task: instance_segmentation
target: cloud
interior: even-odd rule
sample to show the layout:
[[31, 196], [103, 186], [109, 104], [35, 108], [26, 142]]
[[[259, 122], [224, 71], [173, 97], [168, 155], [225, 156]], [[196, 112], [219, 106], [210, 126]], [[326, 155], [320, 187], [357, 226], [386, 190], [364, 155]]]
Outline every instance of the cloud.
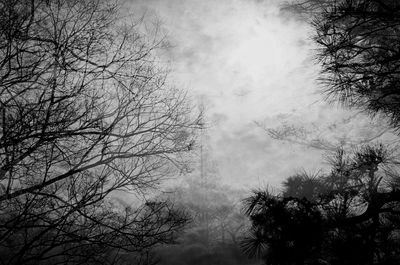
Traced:
[[324, 103], [318, 91], [315, 79], [319, 70], [312, 60], [313, 47], [309, 37], [310, 28], [304, 23], [280, 13], [279, 1], [233, 0], [135, 0], [132, 4], [133, 8], [140, 11], [146, 11], [149, 16], [158, 16], [171, 43], [171, 47], [167, 54], [167, 59], [171, 61], [172, 69], [171, 77], [177, 85], [187, 87], [193, 97], [202, 98], [208, 102], [207, 114], [209, 120], [215, 125], [209, 130], [210, 142], [220, 167], [220, 173], [227, 182], [239, 185], [257, 185], [257, 179], [264, 177], [276, 186], [291, 172], [302, 167], [314, 170], [322, 160], [321, 153], [274, 141], [255, 125], [253, 121], [262, 120], [274, 126], [281, 119], [280, 115], [296, 112], [298, 117], [306, 124], [319, 123], [338, 119], [346, 113]]

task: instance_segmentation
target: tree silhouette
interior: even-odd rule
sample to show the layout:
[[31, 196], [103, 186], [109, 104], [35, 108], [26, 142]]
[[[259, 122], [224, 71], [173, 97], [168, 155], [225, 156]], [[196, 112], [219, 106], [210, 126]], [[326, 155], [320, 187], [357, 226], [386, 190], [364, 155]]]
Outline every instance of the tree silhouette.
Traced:
[[141, 21], [122, 16], [122, 6], [113, 1], [93, 0], [84, 1], [72, 0], [43, 1], [0, 0], [0, 253], [0, 264], [107, 264], [116, 262], [121, 253], [143, 251], [159, 243], [170, 242], [186, 221], [186, 217], [166, 202], [135, 202], [136, 207], [125, 205], [115, 198], [125, 196], [126, 200], [135, 201], [127, 192], [143, 196], [149, 188], [154, 188], [163, 177], [173, 174], [184, 161], [183, 153], [189, 151], [193, 143], [192, 131], [196, 126], [197, 119], [191, 117], [184, 92], [168, 85], [166, 70], [157, 63], [156, 50], [163, 48], [164, 40], [157, 33], [158, 27], [148, 28]]
[[388, 154], [382, 146], [365, 146], [349, 156], [342, 150], [338, 150], [331, 158], [332, 169], [330, 173], [311, 176], [303, 174], [289, 178], [284, 184], [284, 189], [281, 195], [274, 195], [266, 191], [257, 191], [245, 201], [246, 212], [251, 219], [252, 225], [249, 236], [243, 243], [243, 248], [248, 254], [265, 256], [266, 264], [396, 264], [391, 262], [398, 262], [400, 258], [400, 251], [395, 250], [399, 243], [397, 235], [398, 231], [399, 188], [385, 184], [391, 180], [391, 176], [387, 172], [385, 165], [390, 165]]
[[[253, 225], [248, 238], [243, 243], [244, 250], [253, 255], [263, 255], [268, 264], [398, 264], [400, 260], [399, 245], [399, 206], [400, 199], [398, 157], [396, 148], [390, 149], [381, 145], [371, 146], [366, 145], [358, 148], [351, 154], [340, 148], [330, 159], [332, 172], [316, 176], [296, 175], [286, 180], [283, 193], [275, 195], [265, 191], [258, 191], [246, 200], [246, 208]], [[343, 104], [362, 109], [372, 115], [380, 114], [389, 120], [395, 129], [399, 128], [400, 120], [398, 87], [399, 83], [399, 19], [400, 5], [398, 1], [384, 0], [339, 0], [335, 1], [298, 1], [298, 12], [307, 12], [313, 14], [313, 25], [316, 31], [314, 39], [319, 46], [318, 59], [322, 67], [321, 79], [325, 86], [325, 93], [328, 100], [337, 100]]]
[[389, 118], [393, 126], [398, 128], [400, 119], [399, 98], [399, 81], [400, 51], [399, 45], [400, 33], [400, 5], [398, 1], [386, 0], [348, 0], [344, 1], [335, 1], [316, 15], [313, 25], [316, 30], [315, 40], [320, 49], [317, 57], [322, 66], [322, 79], [326, 86], [325, 92], [328, 98], [336, 99], [345, 104], [365, 110], [370, 114], [383, 113]]

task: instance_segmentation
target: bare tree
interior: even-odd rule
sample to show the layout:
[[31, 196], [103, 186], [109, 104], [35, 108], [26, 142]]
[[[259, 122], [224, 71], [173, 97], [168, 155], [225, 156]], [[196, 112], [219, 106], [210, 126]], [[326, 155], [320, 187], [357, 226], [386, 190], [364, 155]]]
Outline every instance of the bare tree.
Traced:
[[182, 227], [186, 218], [167, 204], [159, 202], [147, 203], [135, 209], [118, 204], [111, 196], [117, 191], [141, 193], [157, 185], [162, 178], [175, 172], [184, 160], [183, 152], [190, 151], [193, 141], [192, 131], [197, 125], [197, 119], [191, 116], [184, 92], [168, 85], [167, 72], [156, 60], [156, 51], [163, 47], [164, 40], [158, 36], [157, 26], [151, 32], [138, 21], [121, 16], [120, 6], [117, 2], [102, 0], [1, 0], [0, 5], [0, 238], [0, 264], [37, 264], [47, 261], [51, 264], [92, 263], [115, 262], [119, 251], [140, 251], [160, 242], [170, 242], [173, 232]]
[[312, 15], [316, 14], [329, 5], [332, 0], [293, 0], [289, 1], [284, 1], [282, 5], [281, 6], [281, 10], [287, 12], [298, 15], [301, 19], [306, 20], [312, 19]]
[[385, 118], [383, 122], [378, 117], [366, 123], [361, 123], [358, 121], [366, 119], [363, 112], [357, 112], [329, 122], [320, 124], [313, 122], [308, 122], [294, 121], [298, 116], [291, 117], [281, 120], [279, 125], [274, 127], [270, 127], [259, 121], [254, 123], [267, 134], [272, 139], [318, 150], [332, 152], [336, 151], [339, 146], [349, 151], [366, 144], [371, 144], [375, 142], [382, 142], [393, 145], [398, 145], [399, 140], [392, 127], [385, 123]]

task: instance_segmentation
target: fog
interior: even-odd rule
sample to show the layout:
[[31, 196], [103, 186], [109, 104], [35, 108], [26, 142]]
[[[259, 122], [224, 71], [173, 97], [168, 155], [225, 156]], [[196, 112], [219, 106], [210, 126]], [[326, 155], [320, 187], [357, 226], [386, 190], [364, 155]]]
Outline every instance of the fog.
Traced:
[[395, 265], [400, 261], [400, 180], [399, 175], [400, 85], [400, 4], [392, 0], [294, 0], [289, 2], [278, 0], [36, 0], [0, 0], [0, 264], [15, 265], [49, 264], [128, 265], [259, 265], [263, 264], [292, 265]]

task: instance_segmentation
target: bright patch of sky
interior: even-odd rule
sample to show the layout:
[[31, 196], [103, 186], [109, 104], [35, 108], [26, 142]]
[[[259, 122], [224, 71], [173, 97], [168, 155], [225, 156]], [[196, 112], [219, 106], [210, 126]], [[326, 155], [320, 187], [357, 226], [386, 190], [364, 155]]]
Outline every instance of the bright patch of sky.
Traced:
[[271, 185], [277, 187], [286, 177], [303, 168], [314, 173], [322, 166], [323, 157], [321, 151], [303, 146], [271, 139], [254, 121], [260, 122], [267, 127], [275, 127], [284, 122], [308, 126], [313, 133], [323, 133], [322, 137], [338, 142], [347, 137], [357, 137], [361, 134], [368, 134], [368, 117], [357, 116], [357, 124], [345, 122], [350, 113], [335, 106], [329, 106], [322, 100], [316, 80], [318, 68], [312, 58], [315, 51], [310, 38], [310, 29], [307, 24], [281, 13], [279, 5], [282, 1], [228, 0], [130, 0], [133, 10], [139, 13], [146, 12], [147, 17], [157, 17], [161, 22], [171, 44], [166, 56], [172, 67], [171, 77], [176, 85], [187, 88], [191, 96], [197, 99], [205, 105], [207, 118], [211, 126], [207, 133], [210, 155], [217, 161], [220, 175], [225, 183], [248, 188]]

